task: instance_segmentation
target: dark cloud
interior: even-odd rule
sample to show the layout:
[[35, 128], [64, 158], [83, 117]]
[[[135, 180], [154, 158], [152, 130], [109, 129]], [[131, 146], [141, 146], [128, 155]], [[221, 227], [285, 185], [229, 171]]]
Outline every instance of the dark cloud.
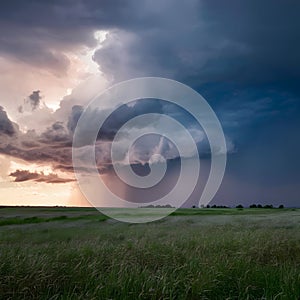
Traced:
[[62, 183], [73, 182], [74, 180], [75, 179], [65, 178], [60, 178], [57, 174], [51, 173], [46, 175], [42, 172], [38, 173], [39, 172], [31, 172], [27, 170], [17, 170], [13, 172], [8, 175], [15, 178], [14, 182], [18, 182], [31, 181], [31, 180], [36, 182], [55, 183]]
[[75, 129], [77, 124], [80, 117], [83, 112], [84, 108], [83, 107], [79, 105], [76, 105], [72, 107], [72, 109], [71, 113], [69, 117], [67, 126], [70, 131], [71, 132], [73, 133]]
[[[184, 82], [195, 87], [207, 82], [222, 82], [257, 85], [264, 83], [271, 83], [289, 86], [297, 84], [300, 74], [300, 44], [298, 36], [298, 30], [300, 22], [296, 12], [300, 7], [293, 1], [284, 2], [280, 1], [273, 1], [271, 10], [269, 2], [253, 1], [247, 1], [241, 4], [234, 0], [230, 0], [224, 4], [214, 1], [190, 1], [182, 3], [167, 2], [165, 6], [160, 3], [161, 9], [153, 18], [159, 22], [159, 27], [136, 24], [136, 27], [125, 30], [121, 27], [111, 32], [101, 48], [95, 53], [94, 58], [99, 64], [104, 73], [114, 77], [116, 81], [138, 76], [167, 76]], [[172, 14], [165, 13], [172, 10]]]
[[[117, 106], [109, 117], [105, 121], [102, 126], [101, 130], [99, 132], [98, 138], [106, 140], [112, 140], [122, 125], [133, 118], [143, 114], [150, 113], [154, 113], [163, 114], [163, 106], [164, 106], [162, 101], [147, 99], [139, 99], [139, 101], [134, 101], [129, 104]], [[138, 126], [138, 124], [135, 125]]]
[[39, 144], [37, 142], [33, 141], [25, 141], [27, 140], [23, 141], [22, 140], [21, 145], [24, 146], [26, 148], [35, 148], [39, 147]]
[[40, 176], [39, 175], [38, 173], [32, 173], [26, 170], [16, 170], [16, 171], [9, 174], [9, 176], [14, 177], [15, 177], [15, 182], [20, 182], [32, 180], [36, 179]]
[[66, 146], [71, 146], [71, 141], [72, 137], [71, 137], [69, 132], [66, 127], [65, 127], [63, 122], [55, 122], [52, 126], [46, 129], [46, 131], [41, 134], [39, 138], [39, 141], [45, 144], [49, 144], [51, 145], [58, 144]]
[[15, 124], [9, 120], [9, 119], [6, 112], [4, 111], [3, 107], [0, 106], [0, 136], [3, 134], [10, 136], [14, 135], [16, 132], [16, 124]]
[[96, 41], [93, 35], [93, 31], [119, 27], [136, 27], [136, 21], [146, 24], [154, 23], [152, 17], [133, 13], [133, 11], [142, 9], [143, 4], [136, 1], [122, 1], [118, 0], [112, 1], [105, 0], [100, 2], [98, 0], [86, 1], [77, 0], [71, 1], [54, 1], [52, 2], [31, 0], [33, 1], [19, 1], [12, 3], [5, 1], [1, 3], [0, 22], [0, 53], [5, 56], [16, 58], [33, 66], [45, 68], [53, 72], [58, 76], [66, 73], [70, 63], [69, 59], [65, 54], [82, 47], [92, 47], [96, 46]]
[[32, 94], [30, 94], [28, 98], [28, 102], [30, 103], [32, 110], [34, 110], [39, 107], [40, 103], [42, 97], [40, 96], [40, 92], [38, 89], [37, 91], [33, 91]]
[[299, 4], [291, 0], [283, 2], [279, 0], [272, 1], [272, 10], [269, 3], [256, 0], [241, 4], [235, 0], [226, 1], [226, 4], [215, 1], [194, 1], [176, 2], [168, 0], [161, 3], [130, 1], [86, 1], [76, 0], [72, 2], [66, 1], [43, 2], [35, 1], [2, 4], [0, 16], [0, 53], [16, 57], [28, 63], [54, 69], [63, 73], [70, 63], [65, 53], [84, 45], [91, 47], [97, 45], [92, 33], [96, 30], [110, 30], [107, 40], [103, 43], [103, 47], [95, 53], [94, 58], [107, 76], [120, 80], [142, 75], [168, 76], [196, 86], [204, 82], [233, 82], [257, 84], [263, 82], [270, 82], [296, 86], [299, 77], [300, 45], [298, 34], [300, 23], [298, 16]]
[[[98, 139], [111, 141], [114, 137], [116, 133], [120, 128], [124, 124], [131, 119], [142, 114], [147, 113], [163, 113], [163, 107], [162, 102], [158, 101], [152, 101], [149, 99], [141, 99], [138, 101], [134, 101], [129, 105], [120, 105], [116, 107], [109, 109], [96, 109], [92, 111], [85, 112], [89, 115], [89, 122], [82, 130], [88, 133], [90, 128], [96, 125], [100, 117], [102, 119], [103, 114], [108, 112], [110, 114], [103, 124], [100, 130], [99, 129]], [[84, 110], [84, 106], [76, 105], [72, 107], [71, 115], [69, 116], [67, 126], [71, 133], [74, 133], [78, 121]], [[84, 144], [87, 145], [92, 141], [87, 140], [86, 138], [88, 134], [84, 134], [82, 138], [84, 139]]]
[[270, 10], [270, 3], [256, 0], [246, 1], [242, 4], [235, 0], [228, 0], [225, 4], [218, 1], [199, 1], [191, 0], [183, 2], [166, 1], [155, 4], [151, 1], [86, 1], [77, 0], [60, 2], [20, 1], [2, 4], [0, 16], [0, 51], [5, 55], [14, 56], [28, 63], [54, 69], [63, 73], [68, 67], [70, 62], [65, 53], [84, 45], [91, 47], [97, 45], [92, 33], [96, 30], [111, 30], [108, 38], [94, 56], [106, 76], [112, 76], [117, 80], [142, 75], [168, 76], [196, 86], [204, 82], [229, 82], [250, 83], [270, 82], [291, 85], [295, 85], [299, 77], [300, 45], [298, 34], [300, 22], [298, 17], [299, 3], [291, 0], [286, 1], [274, 0]]
[[33, 91], [29, 96], [24, 99], [24, 104], [19, 106], [18, 107], [17, 109], [20, 114], [24, 113], [24, 111], [34, 111], [39, 108], [40, 108], [41, 100], [42, 98], [40, 94], [42, 92], [39, 90], [35, 90], [37, 91]]
[[42, 3], [37, 0], [31, 0], [26, 3], [17, 0], [18, 4], [5, 1], [2, 5], [2, 9], [0, 15], [2, 21], [20, 25], [35, 26], [39, 25], [41, 27], [61, 29], [85, 26], [87, 27], [98, 23], [107, 26], [115, 24], [131, 23], [131, 20], [126, 20], [125, 18], [133, 6], [139, 7], [143, 6], [133, 1], [127, 1], [125, 4], [124, 1], [118, 0], [89, 1], [87, 2], [79, 0], [53, 1], [45, 1]]
[[[25, 161], [52, 165], [54, 169], [58, 169], [67, 172], [72, 171], [72, 138], [73, 132], [83, 111], [83, 106], [73, 106], [67, 124], [62, 122], [56, 122], [40, 134], [37, 134], [33, 129], [25, 133], [18, 131], [18, 138], [8, 138], [4, 140], [0, 140], [0, 152], [4, 154], [23, 159]], [[181, 116], [181, 122], [186, 123], [188, 127], [192, 125], [194, 131], [201, 131], [200, 127], [197, 129], [191, 121], [188, 115], [182, 117], [180, 110], [176, 110], [171, 104], [165, 101], [152, 99], [143, 99], [138, 101], [134, 101], [128, 105], [119, 105], [108, 117], [99, 131], [96, 147], [96, 159], [98, 168], [101, 173], [106, 172], [111, 166], [111, 143], [115, 135], [123, 124], [135, 117], [148, 113], [156, 113], [160, 114], [171, 113]], [[178, 153], [174, 147], [166, 141], [160, 139], [155, 136], [149, 136], [141, 142], [135, 143], [134, 150], [131, 155], [131, 162], [134, 164], [145, 163], [153, 153], [157, 151], [167, 159], [172, 159], [177, 157]], [[94, 126], [104, 112], [103, 110], [89, 111], [88, 123], [84, 125], [82, 137], [83, 141], [82, 146], [84, 155], [84, 147], [90, 147], [92, 141], [89, 140], [88, 135], [90, 128]], [[137, 123], [132, 127], [123, 132], [121, 143], [130, 138], [130, 131], [145, 125]], [[146, 124], [151, 126], [156, 124]]]
[[18, 126], [9, 120], [5, 111], [1, 107], [0, 112], [0, 153], [23, 159], [25, 161], [51, 165], [55, 166], [58, 165], [72, 166], [71, 158], [72, 160], [72, 138], [68, 131], [61, 122], [57, 122], [40, 134], [37, 134], [34, 130], [30, 130], [24, 133], [19, 130]]
[[[0, 19], [0, 55], [6, 57], [12, 57], [32, 65], [49, 69], [59, 76], [67, 72], [70, 63], [66, 54], [84, 46], [93, 47], [97, 44], [92, 34], [96, 30], [110, 30], [107, 38], [93, 56], [106, 78], [118, 81], [138, 76], [153, 76], [168, 77], [184, 82], [204, 95], [220, 118], [226, 134], [232, 139], [238, 151], [229, 160], [229, 176], [239, 179], [236, 184], [244, 188], [238, 195], [249, 192], [249, 198], [255, 196], [252, 192], [254, 186], [268, 186], [270, 195], [274, 195], [272, 184], [278, 187], [280, 182], [293, 182], [299, 179], [299, 169], [297, 164], [299, 120], [300, 41], [299, 36], [300, 19], [299, 14], [300, 3], [290, 0], [261, 1], [257, 0], [242, 1], [230, 0], [223, 3], [215, 0], [205, 1], [192, 0], [181, 2], [168, 0], [159, 2], [146, 1], [60, 1], [45, 2], [33, 1], [5, 2], [1, 4]], [[71, 148], [72, 135], [83, 110], [82, 105], [74, 106], [72, 98], [66, 103], [62, 103], [63, 110], [69, 114], [67, 123], [55, 123], [41, 134], [20, 132], [14, 123], [10, 121], [4, 111], [0, 109], [0, 152], [30, 161], [52, 163], [55, 168], [72, 171]], [[117, 130], [126, 120], [147, 111], [168, 113], [174, 117], [178, 112], [167, 107], [141, 102], [133, 106], [123, 106], [106, 121], [99, 136], [106, 142], [98, 144], [97, 152], [104, 169], [111, 165], [108, 157], [109, 143]], [[100, 109], [92, 113], [87, 129], [104, 113]], [[290, 190], [282, 189], [295, 202], [296, 188], [295, 184]], [[228, 192], [221, 195], [238, 198], [236, 193]], [[179, 120], [191, 125], [185, 116]], [[38, 92], [34, 97], [39, 102], [40, 96]], [[234, 182], [231, 177], [225, 182]], [[83, 144], [88, 145], [90, 141], [85, 140]]]

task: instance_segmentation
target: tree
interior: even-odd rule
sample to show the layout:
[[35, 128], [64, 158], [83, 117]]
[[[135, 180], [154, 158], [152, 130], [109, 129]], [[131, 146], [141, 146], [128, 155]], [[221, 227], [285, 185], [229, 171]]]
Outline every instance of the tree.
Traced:
[[241, 209], [243, 208], [243, 205], [240, 204], [236, 206], [236, 208]]
[[281, 205], [280, 204], [278, 208], [280, 209], [283, 209], [284, 207], [284, 205], [282, 204]]
[[257, 208], [262, 208], [262, 206], [263, 205], [259, 204], [258, 203]]
[[271, 204], [267, 205], [264, 205], [264, 208], [270, 209], [273, 208], [273, 205]]
[[257, 205], [255, 204], [253, 204], [248, 207], [250, 208], [257, 208]]

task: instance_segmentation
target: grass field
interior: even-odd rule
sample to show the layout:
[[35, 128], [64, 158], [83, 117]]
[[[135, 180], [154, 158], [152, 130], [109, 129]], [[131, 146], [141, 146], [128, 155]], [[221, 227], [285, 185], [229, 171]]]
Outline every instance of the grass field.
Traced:
[[[164, 219], [146, 224], [127, 224], [110, 219], [91, 208], [0, 208], [0, 299], [240, 299], [300, 299], [300, 210], [284, 209], [181, 209]], [[132, 210], [118, 210], [118, 214], [133, 214]], [[146, 209], [152, 215], [156, 211]], [[140, 210], [143, 215], [146, 210]]]

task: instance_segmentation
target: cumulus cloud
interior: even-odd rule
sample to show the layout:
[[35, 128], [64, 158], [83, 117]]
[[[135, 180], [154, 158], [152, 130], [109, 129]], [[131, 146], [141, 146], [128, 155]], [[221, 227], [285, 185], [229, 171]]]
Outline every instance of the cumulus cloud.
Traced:
[[[72, 163], [72, 141], [74, 130], [83, 111], [83, 107], [79, 105], [74, 105], [69, 113], [68, 120], [55, 122], [40, 133], [33, 130], [29, 130], [25, 133], [18, 130], [15, 133], [18, 138], [10, 137], [0, 139], [0, 152], [4, 154], [19, 158], [29, 162], [35, 162], [41, 164], [49, 164], [55, 169], [69, 172], [73, 172]], [[111, 145], [115, 135], [126, 122], [137, 116], [149, 113], [167, 114], [169, 113], [177, 116], [190, 132], [198, 145], [199, 149], [206, 138], [200, 126], [191, 121], [188, 114], [185, 115], [180, 109], [178, 110], [167, 102], [161, 100], [149, 99], [143, 99], [124, 105], [110, 103], [111, 108], [101, 109], [97, 109], [93, 111], [88, 111], [89, 116], [87, 124], [83, 124], [82, 133], [82, 155], [84, 163], [84, 154], [87, 147], [91, 147], [91, 141], [88, 136], [90, 128], [96, 126], [98, 119], [102, 117], [104, 112], [111, 113], [104, 123], [99, 132], [96, 145], [96, 159], [98, 168], [101, 173], [105, 172], [111, 168]], [[159, 154], [165, 157], [165, 159], [173, 159], [179, 156], [175, 146], [163, 138], [162, 140], [150, 134], [140, 142], [135, 144], [130, 154], [130, 162], [134, 164], [143, 164], [147, 162], [153, 154]], [[133, 139], [133, 137], [142, 127], [147, 132], [152, 132], [159, 129], [163, 126], [158, 116], [153, 122], [145, 124], [137, 122], [127, 128], [123, 129], [117, 142], [119, 148], [122, 152], [126, 147], [127, 141]], [[183, 135], [181, 142], [185, 144], [184, 132], [176, 132], [171, 128], [164, 128], [166, 134], [171, 137], [176, 135], [177, 137]], [[4, 124], [12, 124], [2, 109], [2, 117]], [[186, 149], [185, 157], [192, 157], [195, 153], [189, 153], [190, 149]], [[5, 126], [11, 130], [6, 132], [12, 133], [12, 127]], [[83, 167], [90, 167], [83, 164]]]
[[[148, 161], [153, 154], [159, 154], [168, 159], [174, 159], [179, 155], [175, 145], [164, 139], [160, 140], [156, 135], [150, 134], [146, 136], [138, 142], [133, 144], [132, 152], [127, 153], [127, 142], [130, 141], [134, 142], [136, 134], [140, 133], [142, 128], [144, 133], [150, 133], [163, 131], [166, 136], [171, 140], [175, 138], [184, 146], [187, 142], [186, 132], [190, 133], [201, 152], [206, 158], [209, 151], [208, 142], [201, 126], [185, 111], [174, 104], [166, 101], [155, 99], [142, 99], [134, 101], [129, 104], [117, 105], [111, 98], [111, 109], [105, 109], [86, 110], [85, 114], [87, 122], [82, 122], [79, 130], [78, 147], [84, 147], [89, 145], [93, 142], [90, 136], [91, 128], [97, 128], [99, 119], [103, 118], [104, 113], [109, 116], [104, 122], [98, 133], [96, 149], [96, 157], [103, 157], [106, 164], [110, 162], [111, 143], [118, 132], [118, 138], [113, 142], [117, 145], [118, 151], [118, 161], [123, 161], [129, 153], [131, 163], [139, 163], [143, 164]], [[77, 106], [73, 108], [68, 124], [71, 131], [75, 127], [83, 111], [83, 107]], [[180, 122], [183, 126], [182, 131], [175, 130], [173, 126], [167, 125], [164, 121], [164, 115], [172, 116]], [[133, 122], [129, 125], [123, 126], [127, 122], [138, 116], [151, 113], [157, 114], [145, 123], [142, 118]], [[194, 157], [195, 153], [187, 146], [182, 154], [184, 157]], [[102, 159], [99, 159], [99, 165]]]
[[38, 173], [39, 172], [31, 172], [27, 170], [17, 170], [9, 174], [9, 176], [14, 177], [14, 181], [16, 182], [33, 181], [37, 182], [54, 183], [63, 183], [72, 182], [76, 180], [69, 178], [62, 178], [58, 176], [59, 175], [53, 173], [47, 174], [47, 175], [42, 172]]
[[13, 157], [20, 158], [28, 162], [36, 162], [42, 164], [49, 164], [55, 167], [59, 164], [68, 168], [72, 165], [71, 160], [71, 151], [72, 139], [67, 130], [62, 123], [57, 122], [40, 134], [39, 134], [34, 130], [29, 130], [25, 133], [19, 130], [18, 126], [9, 120], [5, 111], [1, 108], [0, 117], [0, 153], [12, 156]]
[[71, 146], [71, 141], [72, 137], [71, 137], [69, 132], [65, 126], [63, 122], [55, 122], [55, 123], [50, 126], [52, 127], [47, 128], [39, 137], [39, 141], [45, 144], [49, 144], [51, 145], [58, 144], [67, 146]]

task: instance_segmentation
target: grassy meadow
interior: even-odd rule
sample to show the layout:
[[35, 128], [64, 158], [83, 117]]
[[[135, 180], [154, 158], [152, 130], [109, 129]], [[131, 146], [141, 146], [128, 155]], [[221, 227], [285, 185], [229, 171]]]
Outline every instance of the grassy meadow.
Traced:
[[[144, 224], [136, 224], [122, 223], [109, 218], [92, 208], [61, 208], [5, 207], [0, 209], [0, 299], [223, 299], [279, 299], [296, 300], [300, 299], [300, 209], [180, 209], [168, 217], [155, 222]], [[119, 209], [118, 213], [134, 214], [132, 210]], [[155, 209], [138, 209], [142, 214], [146, 212], [155, 213]]]

